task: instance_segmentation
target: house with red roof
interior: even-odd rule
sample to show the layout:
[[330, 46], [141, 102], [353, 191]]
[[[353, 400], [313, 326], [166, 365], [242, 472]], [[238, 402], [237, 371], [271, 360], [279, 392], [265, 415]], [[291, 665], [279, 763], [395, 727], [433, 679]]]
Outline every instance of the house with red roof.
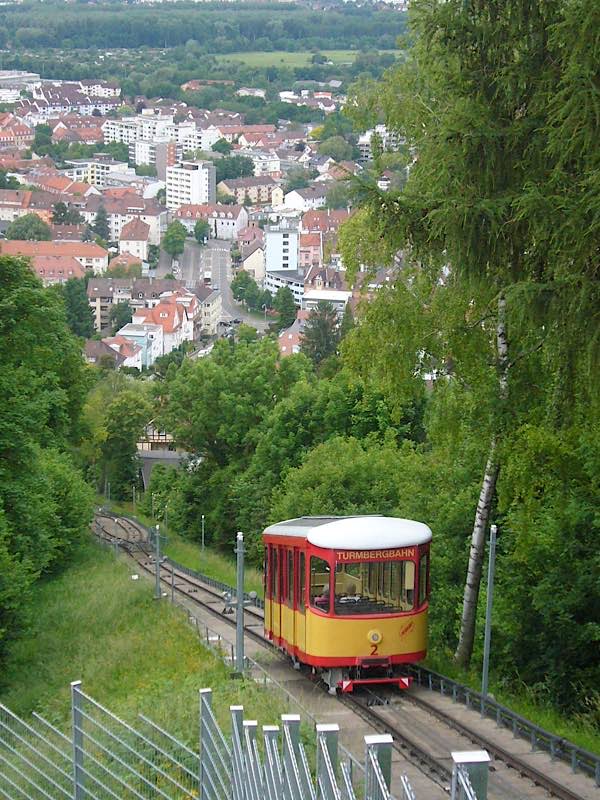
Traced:
[[122, 335], [118, 334], [116, 336], [103, 338], [101, 341], [121, 356], [121, 361], [118, 367], [133, 367], [142, 370], [142, 347], [134, 341]]
[[83, 278], [87, 272], [73, 256], [41, 255], [31, 257], [31, 263], [33, 270], [41, 280], [44, 286], [49, 286], [57, 284], [62, 284], [71, 278]]
[[94, 242], [54, 241], [34, 241], [2, 240], [0, 244], [0, 252], [5, 255], [18, 255], [29, 258], [40, 256], [50, 257], [55, 256], [74, 258], [81, 266], [97, 275], [103, 274], [108, 268], [108, 254], [106, 250]]
[[148, 251], [150, 227], [147, 223], [136, 217], [123, 226], [119, 239], [119, 254], [128, 253], [143, 262], [148, 262]]
[[299, 263], [301, 267], [306, 268], [313, 266], [321, 266], [323, 259], [323, 246], [322, 235], [319, 231], [314, 233], [301, 233], [299, 237]]
[[210, 237], [227, 240], [235, 240], [240, 230], [244, 229], [248, 223], [248, 214], [244, 206], [240, 205], [217, 204], [184, 204], [175, 211], [174, 215], [187, 229], [189, 233], [193, 234], [195, 225], [198, 220], [203, 220], [208, 223], [210, 230]]

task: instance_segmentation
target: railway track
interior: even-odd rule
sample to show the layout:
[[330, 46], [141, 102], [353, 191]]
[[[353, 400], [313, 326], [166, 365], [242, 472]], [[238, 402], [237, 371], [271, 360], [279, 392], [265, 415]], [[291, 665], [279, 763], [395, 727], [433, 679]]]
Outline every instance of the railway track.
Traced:
[[[581, 800], [582, 794], [562, 784], [501, 744], [444, 712], [416, 692], [392, 690], [376, 693], [371, 690], [365, 690], [353, 695], [341, 695], [338, 700], [350, 708], [372, 727], [393, 736], [395, 749], [414, 764], [430, 779], [448, 792], [452, 770], [447, 746], [443, 757], [435, 752], [435, 741], [424, 741], [431, 737], [415, 735], [413, 719], [410, 734], [401, 710], [410, 704], [457, 734], [458, 745], [451, 750], [465, 749], [464, 742], [486, 749], [495, 761], [490, 772], [490, 791], [498, 797], [516, 798], [533, 796], [529, 793], [515, 794], [509, 776], [520, 776], [559, 800]], [[133, 558], [142, 571], [155, 575], [155, 565], [150, 556], [153, 549], [148, 540], [147, 531], [129, 519], [99, 513], [94, 520], [94, 532], [107, 543], [116, 544]], [[223, 614], [224, 601], [222, 592], [203, 583], [200, 579], [179, 570], [167, 561], [160, 566], [160, 578], [163, 585], [188, 598], [234, 628], [236, 619]], [[288, 659], [255, 629], [264, 622], [264, 615], [257, 609], [246, 607], [245, 612], [253, 621], [244, 625], [246, 635], [261, 646]]]

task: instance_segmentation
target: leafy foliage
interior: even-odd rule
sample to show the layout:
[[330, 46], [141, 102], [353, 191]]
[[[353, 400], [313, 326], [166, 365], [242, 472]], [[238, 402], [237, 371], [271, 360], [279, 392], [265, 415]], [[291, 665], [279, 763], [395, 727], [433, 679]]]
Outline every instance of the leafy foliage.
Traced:
[[61, 301], [55, 291], [43, 289], [25, 260], [0, 256], [0, 384], [3, 400], [0, 418], [0, 526], [0, 657], [3, 653], [8, 638], [15, 636], [26, 621], [26, 601], [29, 587], [42, 574], [60, 565], [86, 530], [91, 518], [92, 496], [67, 453], [80, 433], [79, 416], [88, 381], [77, 341], [68, 330]]
[[325, 301], [319, 301], [315, 309], [311, 311], [305, 325], [301, 342], [301, 351], [310, 358], [316, 368], [326, 359], [336, 353], [340, 337], [338, 316], [332, 305]]
[[174, 258], [180, 255], [184, 250], [185, 242], [187, 235], [187, 231], [184, 225], [179, 220], [175, 220], [168, 226], [161, 243], [162, 249]]
[[46, 240], [51, 240], [52, 236], [50, 228], [36, 213], [30, 213], [17, 218], [10, 223], [6, 230], [6, 238], [16, 240], [33, 240], [37, 241]]
[[88, 301], [87, 294], [86, 280], [78, 278], [70, 278], [61, 288], [61, 292], [64, 302], [67, 322], [74, 335], [83, 338], [90, 338], [94, 332], [94, 318], [93, 313]]

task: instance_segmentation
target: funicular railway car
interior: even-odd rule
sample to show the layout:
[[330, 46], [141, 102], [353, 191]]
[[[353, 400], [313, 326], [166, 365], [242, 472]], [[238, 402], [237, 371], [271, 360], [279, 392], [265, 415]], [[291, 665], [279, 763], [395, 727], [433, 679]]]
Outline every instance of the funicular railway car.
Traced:
[[265, 634], [279, 647], [290, 655], [296, 665], [308, 665], [321, 674], [331, 693], [352, 691], [356, 684], [388, 682], [405, 688], [410, 681], [401, 675], [401, 665], [419, 661], [426, 656], [429, 585], [429, 558], [431, 531], [427, 525], [416, 521], [380, 516], [356, 516], [352, 517], [303, 517], [274, 524], [265, 530]]

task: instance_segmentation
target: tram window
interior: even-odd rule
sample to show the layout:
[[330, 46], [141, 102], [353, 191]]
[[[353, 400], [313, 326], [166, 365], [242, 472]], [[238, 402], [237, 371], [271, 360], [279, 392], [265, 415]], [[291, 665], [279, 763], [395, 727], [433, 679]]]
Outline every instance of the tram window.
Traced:
[[293, 566], [294, 562], [294, 555], [292, 549], [287, 552], [288, 575], [287, 586], [287, 604], [293, 607], [293, 598], [294, 576]]
[[298, 579], [298, 595], [297, 604], [299, 609], [304, 610], [305, 606], [305, 554], [301, 551], [299, 554]]
[[327, 562], [317, 557], [311, 557], [310, 564], [310, 601], [311, 605], [323, 611], [330, 611], [330, 568]]
[[428, 554], [426, 553], [421, 556], [419, 567], [419, 606], [423, 604], [427, 598], [427, 588], [428, 566]]
[[276, 599], [277, 593], [276, 591], [277, 587], [277, 548], [270, 546], [270, 595], [272, 599]]
[[375, 562], [349, 563], [337, 562], [335, 573], [335, 595], [334, 610], [337, 615], [387, 614], [405, 612], [413, 609], [415, 596], [415, 564], [411, 561]]

